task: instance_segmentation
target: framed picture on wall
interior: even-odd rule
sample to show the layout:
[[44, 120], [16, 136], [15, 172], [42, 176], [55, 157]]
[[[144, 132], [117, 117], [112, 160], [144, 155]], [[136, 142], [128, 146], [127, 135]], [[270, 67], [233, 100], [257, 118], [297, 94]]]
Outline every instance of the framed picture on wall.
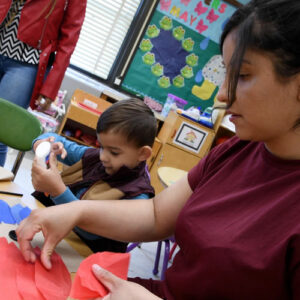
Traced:
[[208, 134], [208, 132], [203, 129], [201, 129], [191, 124], [186, 122], [182, 122], [181, 126], [180, 126], [176, 135], [174, 138], [173, 143], [190, 151], [192, 151], [198, 154], [200, 150], [202, 145], [203, 145]]

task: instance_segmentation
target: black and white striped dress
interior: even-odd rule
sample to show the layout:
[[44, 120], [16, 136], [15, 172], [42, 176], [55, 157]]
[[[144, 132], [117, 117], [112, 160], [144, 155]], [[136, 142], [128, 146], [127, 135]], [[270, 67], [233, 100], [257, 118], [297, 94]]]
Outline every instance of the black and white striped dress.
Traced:
[[25, 62], [31, 64], [38, 64], [39, 62], [40, 50], [34, 48], [24, 43], [17, 38], [17, 34], [21, 12], [22, 9], [25, 3], [25, 0], [13, 0], [9, 11], [6, 17], [0, 26], [0, 54], [15, 60]]

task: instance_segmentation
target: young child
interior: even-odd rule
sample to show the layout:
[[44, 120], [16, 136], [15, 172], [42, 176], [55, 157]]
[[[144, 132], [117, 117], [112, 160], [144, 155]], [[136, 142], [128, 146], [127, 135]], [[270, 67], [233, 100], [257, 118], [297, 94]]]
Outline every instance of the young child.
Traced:
[[[78, 200], [129, 199], [151, 198], [154, 194], [146, 164], [146, 160], [150, 157], [156, 133], [156, 120], [151, 109], [140, 100], [133, 98], [117, 102], [102, 113], [98, 121], [96, 132], [100, 145], [100, 149], [79, 145], [59, 135], [52, 133], [43, 134], [34, 141], [33, 146], [34, 151], [41, 142], [46, 140], [52, 142], [49, 164], [49, 169], [42, 168], [35, 159], [32, 168], [32, 181], [34, 188], [39, 191], [32, 194], [46, 206], [60, 204]], [[94, 252], [105, 251], [125, 252], [128, 244], [100, 237], [75, 227], [75, 231], [79, 236]], [[56, 157], [69, 167], [60, 174], [56, 166]], [[44, 196], [49, 193], [49, 197]]]

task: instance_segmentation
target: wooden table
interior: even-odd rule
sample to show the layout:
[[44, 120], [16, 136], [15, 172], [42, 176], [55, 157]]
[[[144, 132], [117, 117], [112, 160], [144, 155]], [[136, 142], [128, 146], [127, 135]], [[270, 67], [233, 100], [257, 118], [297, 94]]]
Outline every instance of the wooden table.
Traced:
[[157, 169], [158, 175], [158, 176], [164, 187], [168, 187], [169, 186], [180, 179], [188, 173], [187, 171], [171, 167], [161, 167]]
[[[85, 257], [89, 256], [92, 252], [80, 239], [75, 233], [71, 232], [63, 241], [58, 244], [56, 251], [60, 254], [71, 274], [72, 279], [73, 279], [80, 263]], [[10, 181], [0, 181], [0, 191], [6, 191], [16, 193], [22, 194], [22, 196], [17, 196], [2, 194], [0, 193], [0, 199], [5, 201], [11, 206], [19, 203], [32, 209], [41, 208], [44, 206], [36, 200], [31, 194], [15, 183]], [[9, 242], [13, 241], [8, 237], [8, 231], [15, 229], [18, 225], [13, 225], [1, 223], [0, 226], [0, 236], [5, 236]], [[40, 246], [40, 244], [44, 241], [41, 232], [40, 235], [37, 239], [36, 243]]]
[[14, 176], [14, 174], [12, 172], [5, 168], [0, 166], [0, 181], [5, 180], [3, 181], [13, 180]]
[[[73, 280], [76, 274], [76, 271], [81, 261], [92, 253], [92, 252], [80, 239], [75, 233], [71, 232], [63, 241], [58, 244], [56, 248], [56, 252], [60, 254], [66, 265], [71, 275], [71, 279]], [[36, 200], [31, 194], [27, 192], [21, 187], [15, 183], [11, 181], [0, 181], [0, 191], [6, 191], [16, 193], [22, 194], [22, 196], [17, 196], [2, 194], [0, 193], [0, 199], [5, 201], [11, 206], [19, 203], [30, 208], [30, 209], [43, 208], [43, 205]], [[9, 242], [13, 241], [7, 236], [9, 231], [14, 229], [18, 226], [16, 225], [5, 224], [1, 223], [0, 226], [0, 236], [3, 236], [7, 238]], [[35, 242], [41, 247], [42, 240], [43, 238], [40, 232], [39, 240]], [[67, 299], [72, 300], [71, 297]]]

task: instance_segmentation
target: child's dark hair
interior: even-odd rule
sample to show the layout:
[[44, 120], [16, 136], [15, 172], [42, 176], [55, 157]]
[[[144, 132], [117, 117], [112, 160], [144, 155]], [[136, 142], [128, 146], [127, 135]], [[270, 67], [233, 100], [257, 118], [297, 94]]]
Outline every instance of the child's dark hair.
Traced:
[[277, 77], [282, 80], [286, 79], [300, 72], [300, 0], [252, 0], [246, 5], [235, 11], [227, 23], [222, 34], [220, 43], [221, 51], [226, 37], [229, 33], [234, 32], [236, 46], [229, 65], [228, 88], [229, 107], [234, 102], [236, 95], [236, 89], [243, 57], [247, 49], [264, 52], [270, 55]]
[[124, 135], [127, 139], [138, 147], [147, 146], [152, 147], [155, 139], [157, 128], [157, 122], [152, 111], [142, 100], [135, 98], [122, 100], [112, 105], [101, 114], [97, 124], [97, 133], [106, 133], [110, 131]]

